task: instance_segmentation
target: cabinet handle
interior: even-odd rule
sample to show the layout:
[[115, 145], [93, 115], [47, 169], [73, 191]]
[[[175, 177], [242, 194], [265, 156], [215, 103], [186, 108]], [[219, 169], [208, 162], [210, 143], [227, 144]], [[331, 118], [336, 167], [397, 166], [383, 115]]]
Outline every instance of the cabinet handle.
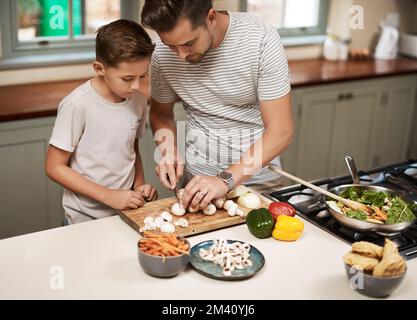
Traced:
[[347, 94], [346, 95], [346, 99], [349, 100], [353, 99], [354, 97], [353, 93], [349, 93]]
[[381, 99], [381, 106], [383, 107], [387, 106], [388, 102], [388, 95], [387, 93], [383, 93]]
[[338, 101], [349, 100], [350, 100], [354, 98], [354, 94], [352, 93], [347, 93], [345, 94], [339, 94], [337, 98]]
[[337, 98], [338, 101], [341, 101], [346, 99], [346, 95], [344, 94], [339, 94]]

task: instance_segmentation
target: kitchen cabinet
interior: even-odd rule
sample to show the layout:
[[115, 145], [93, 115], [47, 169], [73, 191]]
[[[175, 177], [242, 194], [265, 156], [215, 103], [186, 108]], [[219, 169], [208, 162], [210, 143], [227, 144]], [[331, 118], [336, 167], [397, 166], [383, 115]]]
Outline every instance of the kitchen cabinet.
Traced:
[[55, 117], [0, 123], [0, 179], [1, 183], [0, 202], [0, 238], [4, 238], [60, 226], [63, 224], [62, 194], [63, 189], [47, 177], [44, 170], [45, 157], [54, 123]]
[[[299, 96], [298, 91], [294, 90], [291, 95], [291, 99], [293, 119], [294, 126], [293, 141], [289, 147], [285, 151], [281, 156], [281, 163], [282, 167], [286, 170], [290, 172], [295, 172], [296, 166], [297, 157], [297, 153], [296, 142], [299, 141], [299, 120], [300, 118], [298, 114], [299, 112]], [[287, 185], [288, 181], [285, 181]]]
[[401, 76], [372, 80], [352, 81], [334, 85], [306, 87], [293, 90], [293, 111], [296, 127], [292, 146], [282, 154], [283, 168], [307, 180], [313, 180], [333, 176], [348, 174], [344, 160], [344, 156], [348, 154], [354, 157], [359, 170], [363, 170], [378, 166], [406, 160], [410, 155], [410, 135], [417, 83], [417, 76]]
[[390, 164], [407, 160], [411, 155], [412, 140], [410, 142], [410, 136], [413, 120], [414, 109], [416, 105], [415, 102], [415, 96], [417, 85], [417, 77], [405, 77], [391, 82], [384, 82], [383, 87], [382, 100], [377, 109], [373, 124], [373, 131], [371, 148], [372, 156], [372, 161], [371, 165], [375, 167]]
[[351, 155], [355, 160], [357, 166], [363, 169], [370, 168], [370, 155], [368, 150], [371, 143], [371, 134], [372, 128], [370, 124], [371, 123], [380, 99], [380, 93], [377, 88], [371, 86], [362, 88], [357, 88], [349, 90], [347, 94], [338, 94], [336, 107], [334, 111], [334, 116], [333, 131], [331, 137], [329, 164], [329, 176], [335, 176], [342, 175], [347, 173], [346, 164], [344, 160], [345, 155]]

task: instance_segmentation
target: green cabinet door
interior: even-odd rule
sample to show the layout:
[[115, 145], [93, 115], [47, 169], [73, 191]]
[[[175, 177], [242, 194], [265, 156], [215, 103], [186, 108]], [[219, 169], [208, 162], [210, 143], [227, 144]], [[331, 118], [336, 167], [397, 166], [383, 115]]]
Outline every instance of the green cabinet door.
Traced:
[[339, 98], [336, 106], [331, 143], [331, 148], [329, 166], [329, 176], [337, 176], [349, 174], [344, 158], [346, 154], [353, 157], [359, 170], [371, 169], [370, 153], [372, 126], [373, 119], [375, 115], [375, 112], [380, 100], [380, 87], [367, 85], [360, 88], [347, 88], [339, 93]]
[[329, 176], [329, 170], [333, 128], [337, 104], [337, 92], [330, 90], [322, 90], [323, 88], [316, 87], [315, 89], [300, 92], [301, 98], [301, 105], [300, 107], [298, 136], [294, 146], [297, 150], [296, 168], [295, 171], [298, 176], [306, 180], [313, 180]]
[[0, 123], [0, 189], [0, 239], [43, 230], [63, 225], [62, 188], [47, 177], [44, 170], [45, 157], [55, 118], [44, 118], [42, 119], [28, 120]]
[[377, 108], [373, 123], [372, 143], [371, 146], [373, 155], [372, 160], [372, 166], [381, 166], [395, 163], [407, 160], [411, 155], [413, 144], [417, 144], [417, 136], [414, 134], [414, 141], [410, 139], [410, 134], [413, 139], [413, 115], [417, 85], [417, 76], [409, 76], [407, 77], [395, 77], [384, 82], [383, 87], [383, 97], [381, 103]]

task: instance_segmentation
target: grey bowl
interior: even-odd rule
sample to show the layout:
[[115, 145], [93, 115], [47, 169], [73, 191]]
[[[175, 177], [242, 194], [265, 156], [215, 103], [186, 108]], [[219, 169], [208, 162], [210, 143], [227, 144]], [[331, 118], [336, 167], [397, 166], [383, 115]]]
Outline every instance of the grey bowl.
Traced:
[[349, 280], [349, 284], [351, 288], [360, 293], [367, 296], [377, 298], [381, 298], [388, 297], [395, 289], [399, 287], [405, 277], [406, 271], [398, 276], [386, 277], [376, 277], [369, 274], [365, 273], [361, 270], [356, 269], [345, 263], [345, 268], [347, 276]]
[[[183, 254], [178, 256], [170, 257], [165, 257], [156, 256], [145, 253], [137, 246], [138, 254], [138, 259], [139, 263], [145, 272], [153, 276], [158, 277], [173, 277], [177, 275], [184, 270], [188, 263], [189, 259], [189, 255]], [[183, 238], [179, 238], [185, 241], [189, 245], [190, 245], [188, 241]]]

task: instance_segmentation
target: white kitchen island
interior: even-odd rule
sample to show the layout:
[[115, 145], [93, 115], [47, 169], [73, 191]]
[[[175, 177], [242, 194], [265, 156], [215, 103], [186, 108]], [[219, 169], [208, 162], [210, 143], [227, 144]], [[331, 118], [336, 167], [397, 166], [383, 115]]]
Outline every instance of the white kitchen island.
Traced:
[[[266, 261], [265, 266], [253, 277], [247, 280], [230, 282], [211, 279], [196, 272], [190, 267], [174, 278], [162, 279], [150, 276], [143, 272], [137, 260], [137, 242], [140, 236], [117, 216], [104, 219], [6, 239], [0, 241], [0, 299], [158, 299], [162, 300], [235, 299], [253, 300], [264, 299], [368, 299], [350, 288], [345, 272], [342, 257], [349, 250], [350, 246], [307, 222], [302, 237], [296, 242], [281, 242], [272, 238], [260, 240], [252, 236], [244, 224], [195, 236], [189, 238], [192, 245], [208, 239], [225, 238], [246, 241], [256, 247], [264, 254]], [[408, 261], [408, 272], [402, 284], [388, 299], [417, 299], [417, 260]]]

